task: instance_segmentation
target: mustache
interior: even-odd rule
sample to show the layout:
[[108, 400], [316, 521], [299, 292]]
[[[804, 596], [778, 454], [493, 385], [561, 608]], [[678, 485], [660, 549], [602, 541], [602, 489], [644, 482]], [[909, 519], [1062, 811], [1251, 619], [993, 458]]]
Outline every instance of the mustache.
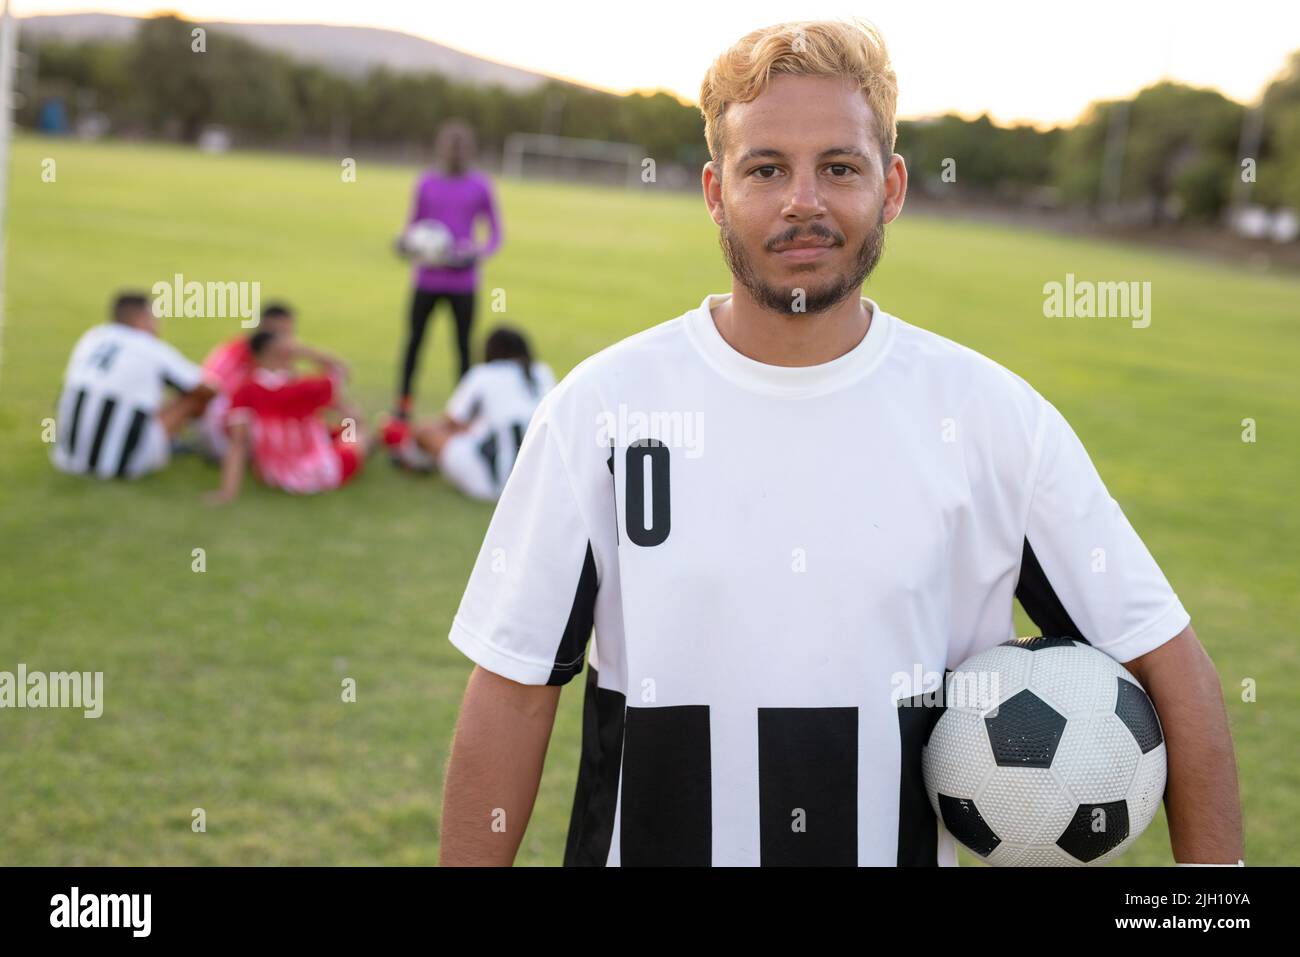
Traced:
[[775, 246], [785, 243], [790, 243], [800, 239], [817, 238], [830, 241], [838, 246], [844, 244], [845, 240], [843, 235], [821, 224], [814, 223], [801, 233], [800, 227], [794, 227], [781, 234], [766, 241], [765, 248], [769, 251], [773, 250]]
[[[874, 229], [870, 230], [856, 250], [851, 267], [822, 287], [809, 291], [802, 312], [809, 314], [821, 313], [849, 296], [860, 295], [862, 286], [881, 259], [885, 243], [884, 212], [881, 208]], [[717, 237], [725, 259], [734, 279], [742, 284], [759, 304], [776, 314], [794, 315], [790, 289], [772, 285], [761, 277], [739, 239], [724, 215]], [[836, 242], [836, 235], [822, 224], [816, 223], [808, 227], [807, 233]], [[792, 241], [800, 235], [796, 226], [773, 242]], [[841, 235], [837, 241], [842, 245], [846, 242]]]

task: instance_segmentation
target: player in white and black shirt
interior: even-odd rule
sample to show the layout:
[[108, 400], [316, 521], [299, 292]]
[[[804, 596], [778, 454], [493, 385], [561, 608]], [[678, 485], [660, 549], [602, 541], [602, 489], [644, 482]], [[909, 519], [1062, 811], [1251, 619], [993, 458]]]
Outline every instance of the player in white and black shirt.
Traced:
[[[165, 466], [170, 458], [171, 438], [185, 422], [199, 414], [215, 391], [205, 382], [200, 368], [158, 337], [158, 321], [145, 294], [124, 292], [113, 303], [111, 321], [91, 328], [76, 343], [67, 366], [57, 411], [56, 439], [51, 455], [54, 466], [63, 471], [103, 478], [136, 478]], [[165, 403], [168, 388], [179, 394]]]
[[[531, 810], [556, 704], [556, 690], [587, 667], [582, 754], [564, 863], [599, 865], [954, 865], [955, 844], [931, 811], [921, 780], [920, 751], [936, 710], [898, 706], [925, 690], [912, 676], [940, 675], [977, 651], [1014, 637], [1012, 603], [1017, 597], [1044, 634], [1079, 637], [1129, 665], [1160, 709], [1170, 747], [1171, 831], [1179, 860], [1236, 860], [1241, 850], [1231, 752], [1216, 676], [1189, 626], [1189, 616], [1057, 408], [1026, 382], [988, 358], [891, 315], [859, 291], [882, 251], [884, 226], [902, 209], [907, 173], [893, 146], [892, 75], [877, 37], [837, 25], [796, 24], [749, 36], [714, 63], [702, 95], [713, 155], [702, 184], [734, 278], [731, 294], [708, 295], [697, 307], [582, 361], [541, 404], [526, 435], [451, 627], [450, 640], [475, 662], [456, 734], [444, 797], [442, 861], [450, 865], [512, 861]], [[865, 64], [863, 76], [818, 73], [824, 64]], [[771, 68], [774, 75], [748, 100], [737, 92]]]
[[417, 469], [435, 466], [452, 485], [471, 498], [488, 501], [497, 499], [512, 469], [529, 422], [542, 398], [556, 383], [550, 366], [533, 358], [530, 345], [522, 332], [509, 326], [499, 326], [486, 338], [483, 363], [472, 366], [456, 386], [441, 417], [390, 434], [398, 463]]

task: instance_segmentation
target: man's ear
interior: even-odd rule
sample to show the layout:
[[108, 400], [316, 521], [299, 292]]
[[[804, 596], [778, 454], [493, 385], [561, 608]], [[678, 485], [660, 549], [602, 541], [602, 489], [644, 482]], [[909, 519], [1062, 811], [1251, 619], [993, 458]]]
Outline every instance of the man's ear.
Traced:
[[721, 225], [723, 213], [721, 179], [719, 167], [714, 160], [704, 164], [701, 176], [702, 191], [712, 219], [717, 225]]
[[900, 215], [905, 199], [908, 180], [908, 172], [903, 157], [895, 153], [891, 157], [889, 166], [885, 173], [885, 196], [882, 209], [884, 223], [888, 224], [894, 220]]

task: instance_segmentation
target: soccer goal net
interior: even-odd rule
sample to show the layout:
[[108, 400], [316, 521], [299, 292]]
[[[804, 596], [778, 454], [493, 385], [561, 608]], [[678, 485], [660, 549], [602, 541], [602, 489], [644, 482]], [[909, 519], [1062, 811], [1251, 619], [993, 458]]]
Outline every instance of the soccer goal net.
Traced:
[[574, 180], [612, 185], [633, 186], [640, 180], [644, 149], [641, 145], [528, 133], [514, 133], [507, 137], [503, 149], [502, 171], [505, 175], [523, 178], [542, 178]]

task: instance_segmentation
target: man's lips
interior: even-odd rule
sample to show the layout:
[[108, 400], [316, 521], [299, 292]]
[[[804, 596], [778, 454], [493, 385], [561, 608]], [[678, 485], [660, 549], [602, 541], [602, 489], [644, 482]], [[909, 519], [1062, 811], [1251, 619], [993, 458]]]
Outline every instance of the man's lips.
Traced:
[[774, 251], [788, 261], [797, 262], [805, 262], [817, 259], [826, 254], [833, 248], [833, 243], [818, 241], [802, 241], [794, 243], [783, 244], [774, 248]]

